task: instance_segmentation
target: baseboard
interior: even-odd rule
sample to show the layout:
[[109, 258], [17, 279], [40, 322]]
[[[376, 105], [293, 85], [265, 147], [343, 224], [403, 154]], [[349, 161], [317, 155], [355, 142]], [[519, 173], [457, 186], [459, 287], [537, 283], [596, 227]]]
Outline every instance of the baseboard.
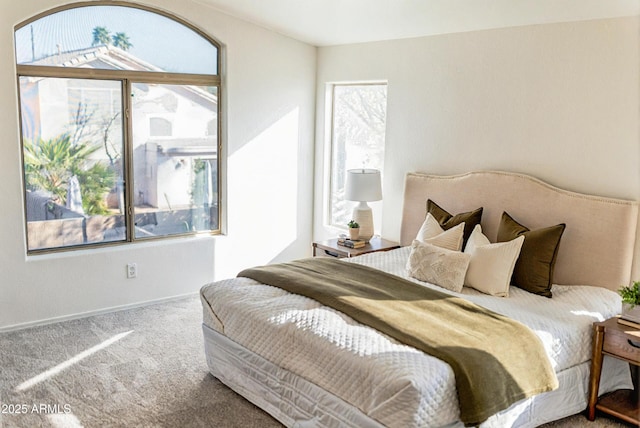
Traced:
[[10, 332], [26, 329], [39, 326], [46, 325], [93, 316], [98, 315], [143, 307], [163, 303], [174, 301], [198, 295], [199, 291], [184, 294], [147, 301], [117, 306], [79, 313], [57, 317], [50, 318], [29, 322], [0, 327], [0, 334]]

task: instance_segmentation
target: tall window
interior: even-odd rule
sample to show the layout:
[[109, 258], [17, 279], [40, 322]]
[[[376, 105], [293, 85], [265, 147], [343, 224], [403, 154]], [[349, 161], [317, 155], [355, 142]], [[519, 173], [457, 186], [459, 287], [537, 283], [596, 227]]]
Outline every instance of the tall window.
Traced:
[[38, 16], [16, 27], [15, 34], [22, 140], [27, 244], [29, 253], [72, 247], [82, 247], [204, 232], [219, 232], [220, 206], [219, 178], [220, 152], [220, 77], [218, 73], [219, 51], [217, 44], [197, 29], [184, 22], [161, 13], [118, 2], [86, 2], [59, 8]]
[[[361, 168], [370, 168], [377, 169], [384, 173], [384, 160], [387, 98], [387, 86], [383, 83], [378, 84], [336, 84], [332, 86], [332, 112], [330, 186], [329, 212], [328, 216], [330, 225], [340, 227], [346, 227], [351, 215], [353, 203], [344, 199], [346, 171], [350, 169]], [[381, 219], [380, 208], [379, 204], [373, 204], [374, 219]]]

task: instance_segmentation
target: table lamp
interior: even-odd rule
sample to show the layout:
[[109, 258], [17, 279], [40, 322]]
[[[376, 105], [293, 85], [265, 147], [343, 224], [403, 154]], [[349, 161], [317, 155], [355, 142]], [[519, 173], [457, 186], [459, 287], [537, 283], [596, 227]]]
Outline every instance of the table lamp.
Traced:
[[382, 200], [381, 179], [380, 171], [375, 169], [356, 169], [348, 170], [346, 179], [345, 190], [345, 200], [360, 202], [353, 208], [352, 219], [358, 223], [360, 227], [360, 233], [359, 238], [368, 242], [374, 234], [373, 216], [372, 211], [367, 202]]

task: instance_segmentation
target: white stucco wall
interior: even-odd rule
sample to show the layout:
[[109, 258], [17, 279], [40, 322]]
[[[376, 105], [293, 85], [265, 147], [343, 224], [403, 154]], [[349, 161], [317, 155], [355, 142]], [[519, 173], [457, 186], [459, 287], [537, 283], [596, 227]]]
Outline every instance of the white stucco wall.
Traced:
[[[174, 13], [205, 31], [224, 45], [224, 95], [226, 128], [224, 197], [226, 209], [224, 213], [225, 236], [180, 239], [40, 256], [26, 256], [16, 86], [13, 45], [13, 27], [31, 16], [65, 3], [53, 0], [40, 0], [31, 2], [3, 2], [0, 11], [0, 127], [3, 131], [0, 141], [0, 194], [2, 198], [0, 237], [0, 330], [129, 305], [195, 292], [206, 282], [234, 275], [243, 267], [310, 255], [312, 223], [313, 156], [316, 48], [214, 11], [194, 1], [148, 0], [140, 3]], [[138, 279], [126, 279], [125, 267], [130, 261], [138, 264]]]
[[[486, 169], [516, 171], [530, 174], [557, 186], [576, 191], [640, 201], [639, 84], [639, 20], [637, 16], [623, 18], [498, 29], [394, 41], [321, 48], [318, 53], [316, 152], [316, 207], [323, 206], [323, 173], [325, 166], [325, 110], [325, 89], [328, 82], [388, 80], [388, 100], [382, 233], [385, 238], [398, 240], [405, 173], [413, 171], [447, 174]], [[315, 209], [315, 238], [326, 238], [333, 233], [324, 226], [322, 209]], [[640, 279], [640, 253], [638, 249], [634, 278]]]

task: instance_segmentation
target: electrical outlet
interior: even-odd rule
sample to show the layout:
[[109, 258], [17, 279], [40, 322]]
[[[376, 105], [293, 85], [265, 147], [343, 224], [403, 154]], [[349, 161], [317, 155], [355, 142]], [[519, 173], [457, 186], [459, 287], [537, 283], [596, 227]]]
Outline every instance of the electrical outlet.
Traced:
[[137, 276], [137, 264], [135, 263], [128, 263], [127, 266], [127, 278], [129, 279], [136, 278]]

